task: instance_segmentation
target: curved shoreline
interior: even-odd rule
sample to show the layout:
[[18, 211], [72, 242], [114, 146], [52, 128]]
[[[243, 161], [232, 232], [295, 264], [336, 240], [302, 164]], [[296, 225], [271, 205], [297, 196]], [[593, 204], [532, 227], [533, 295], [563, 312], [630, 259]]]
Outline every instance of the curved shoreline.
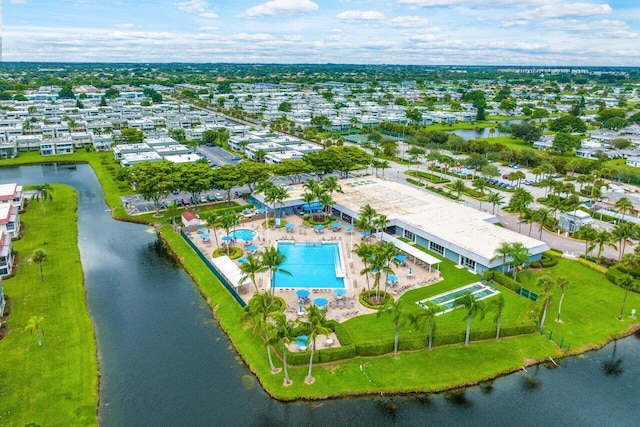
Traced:
[[[582, 345], [574, 350], [566, 351], [558, 349], [555, 344], [542, 355], [532, 358], [526, 358], [531, 363], [518, 365], [512, 361], [504, 360], [504, 369], [495, 369], [474, 379], [468, 380], [456, 379], [447, 384], [434, 385], [433, 387], [412, 387], [402, 390], [397, 387], [397, 383], [384, 385], [374, 385], [375, 389], [344, 390], [333, 393], [320, 393], [320, 389], [307, 386], [302, 392], [296, 387], [282, 387], [279, 375], [276, 382], [265, 367], [266, 363], [262, 345], [252, 338], [253, 342], [247, 343], [243, 325], [238, 329], [237, 321], [233, 317], [242, 311], [223, 287], [209, 274], [200, 274], [198, 265], [187, 261], [191, 254], [196, 257], [192, 250], [185, 245], [186, 252], [176, 244], [160, 229], [158, 234], [163, 241], [177, 257], [184, 269], [194, 281], [200, 293], [206, 301], [224, 333], [228, 336], [232, 345], [245, 364], [255, 376], [267, 394], [274, 399], [282, 401], [335, 399], [345, 397], [355, 397], [391, 394], [395, 395], [428, 394], [438, 393], [475, 385], [517, 372], [523, 367], [546, 362], [549, 357], [562, 358], [581, 354], [601, 348], [612, 341], [629, 335], [640, 329], [640, 323], [636, 322], [632, 323], [625, 329], [607, 337], [598, 343]], [[96, 170], [101, 167], [88, 160], [102, 188], [106, 204], [110, 207], [112, 217], [117, 220], [135, 223], [142, 223], [152, 226], [158, 226], [155, 222], [126, 216], [122, 208], [112, 204], [116, 196], [107, 194], [103, 180], [109, 173], [103, 174]], [[385, 363], [393, 363], [393, 354], [373, 357], [360, 357], [333, 362], [313, 364], [319, 368], [328, 367], [337, 369], [355, 364], [366, 364], [381, 361]], [[511, 342], [517, 339], [537, 339], [529, 336], [518, 336], [497, 341], [491, 340], [487, 343], [477, 342], [471, 347], [475, 348], [479, 345], [497, 345], [501, 342]], [[463, 352], [465, 346], [457, 345], [439, 347], [429, 354], [442, 353], [438, 350], [445, 349], [448, 354]], [[398, 357], [410, 357], [416, 354], [423, 354], [424, 350], [402, 352]], [[306, 370], [305, 365], [289, 366], [294, 376], [297, 372]], [[95, 325], [92, 317], [93, 337], [97, 341]], [[85, 163], [81, 160], [67, 160], [66, 163]], [[96, 359], [99, 360], [100, 352], [96, 344]], [[100, 372], [98, 363], [98, 391], [100, 382]], [[513, 353], [517, 353], [520, 349], [512, 347]]]

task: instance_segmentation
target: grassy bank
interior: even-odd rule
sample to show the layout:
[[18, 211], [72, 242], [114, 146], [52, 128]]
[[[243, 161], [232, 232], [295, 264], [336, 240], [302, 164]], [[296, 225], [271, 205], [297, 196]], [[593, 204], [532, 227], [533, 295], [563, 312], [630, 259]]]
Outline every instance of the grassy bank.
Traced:
[[[16, 276], [3, 282], [5, 293], [10, 299], [11, 305], [7, 336], [0, 341], [0, 425], [22, 426], [31, 423], [44, 426], [97, 425], [98, 375], [95, 338], [91, 321], [86, 307], [83, 274], [77, 242], [77, 194], [67, 186], [53, 185], [53, 202], [47, 203], [45, 215], [39, 204], [33, 203], [21, 217], [25, 228], [24, 239], [14, 242], [14, 248], [19, 254], [19, 263]], [[31, 316], [42, 316], [42, 347], [38, 347], [36, 336], [24, 330]], [[29, 261], [33, 251], [40, 248], [46, 251], [48, 258], [43, 264], [44, 283], [40, 277], [39, 265]]]

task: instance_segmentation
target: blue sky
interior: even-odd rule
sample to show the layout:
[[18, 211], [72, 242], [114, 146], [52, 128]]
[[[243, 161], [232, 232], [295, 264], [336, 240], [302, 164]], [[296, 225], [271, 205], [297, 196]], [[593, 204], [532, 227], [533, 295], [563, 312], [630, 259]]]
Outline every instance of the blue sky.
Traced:
[[231, 0], [3, 0], [3, 60], [8, 61], [134, 62], [234, 62], [402, 64], [540, 65], [585, 65], [640, 66], [640, 0], [589, 1], [536, 0]]

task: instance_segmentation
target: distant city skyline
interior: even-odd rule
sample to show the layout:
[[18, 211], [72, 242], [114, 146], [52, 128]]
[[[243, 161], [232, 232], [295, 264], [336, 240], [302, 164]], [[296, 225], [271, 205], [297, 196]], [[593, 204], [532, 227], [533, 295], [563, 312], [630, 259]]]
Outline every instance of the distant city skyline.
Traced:
[[640, 66], [640, 2], [633, 0], [588, 1], [538, 0], [370, 0], [246, 0], [230, 1], [198, 0], [10, 0], [0, 7], [2, 61], [91, 62], [187, 62], [290, 63], [514, 65], [577, 66]]

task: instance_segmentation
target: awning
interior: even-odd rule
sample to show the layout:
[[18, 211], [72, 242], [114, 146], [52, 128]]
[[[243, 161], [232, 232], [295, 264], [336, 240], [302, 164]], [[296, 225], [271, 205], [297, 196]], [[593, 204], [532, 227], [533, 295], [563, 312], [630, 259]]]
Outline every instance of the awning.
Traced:
[[251, 280], [246, 279], [240, 284], [240, 278], [244, 275], [236, 263], [232, 261], [227, 255], [211, 259], [212, 263], [218, 270], [227, 280], [232, 286], [237, 287], [247, 284], [251, 284]]
[[394, 244], [398, 250], [407, 254], [411, 256], [432, 266], [441, 262], [439, 259], [432, 256], [419, 249], [412, 246], [386, 233], [382, 233], [382, 240], [386, 242], [390, 242]]

